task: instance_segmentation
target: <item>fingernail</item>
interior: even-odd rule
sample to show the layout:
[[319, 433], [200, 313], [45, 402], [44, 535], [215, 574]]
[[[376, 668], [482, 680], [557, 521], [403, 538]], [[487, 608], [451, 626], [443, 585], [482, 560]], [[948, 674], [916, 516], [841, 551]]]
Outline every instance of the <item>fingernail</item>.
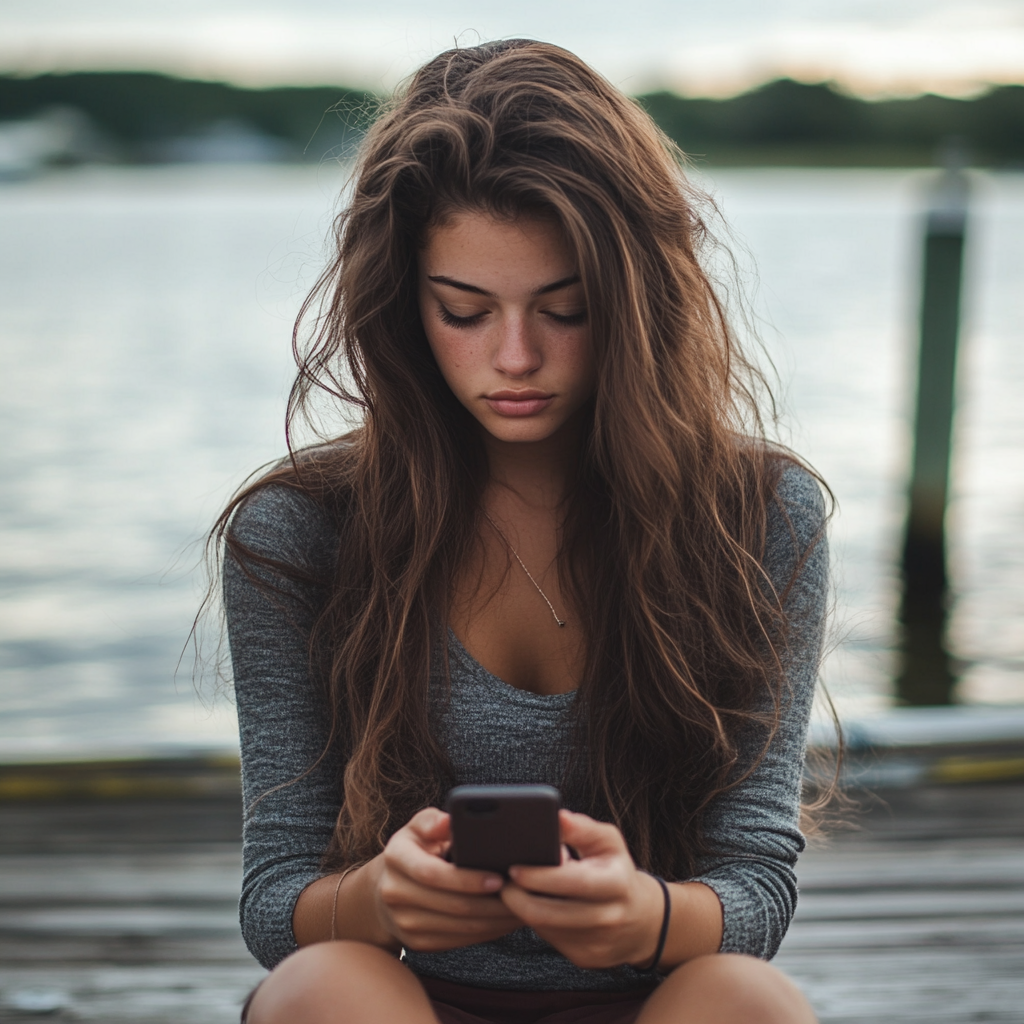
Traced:
[[502, 887], [502, 878], [495, 876], [487, 876], [483, 882], [483, 888], [487, 891], [496, 891]]

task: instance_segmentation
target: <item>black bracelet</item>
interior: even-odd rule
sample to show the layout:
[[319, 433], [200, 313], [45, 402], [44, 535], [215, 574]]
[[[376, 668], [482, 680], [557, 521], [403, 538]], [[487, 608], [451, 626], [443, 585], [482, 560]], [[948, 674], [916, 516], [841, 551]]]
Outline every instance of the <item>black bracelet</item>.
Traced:
[[652, 974], [657, 970], [663, 954], [667, 938], [671, 915], [671, 900], [668, 886], [664, 879], [654, 874], [650, 875], [658, 882], [662, 890], [664, 898], [664, 911], [662, 923], [652, 963], [649, 967], [641, 968], [635, 968], [639, 973]]

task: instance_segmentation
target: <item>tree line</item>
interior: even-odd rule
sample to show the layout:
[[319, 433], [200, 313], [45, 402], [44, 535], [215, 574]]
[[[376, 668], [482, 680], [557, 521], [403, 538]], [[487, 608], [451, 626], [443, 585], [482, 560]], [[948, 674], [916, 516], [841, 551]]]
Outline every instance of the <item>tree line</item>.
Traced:
[[[722, 100], [686, 98], [665, 91], [638, 96], [638, 100], [695, 162], [864, 165], [917, 165], [933, 163], [937, 150], [954, 139], [976, 165], [1024, 167], [1024, 86], [1001, 86], [969, 100], [927, 95], [909, 99], [868, 101], [847, 95], [827, 84], [806, 84], [781, 78], [740, 96]], [[294, 158], [320, 160], [325, 154], [348, 155], [380, 108], [379, 95], [338, 86], [247, 89], [223, 83], [185, 80], [154, 73], [83, 72], [26, 77], [0, 76], [0, 120], [25, 119], [54, 107], [71, 107], [83, 112], [122, 160], [143, 160], [158, 140], [202, 132], [217, 124], [233, 123], [286, 143]]]

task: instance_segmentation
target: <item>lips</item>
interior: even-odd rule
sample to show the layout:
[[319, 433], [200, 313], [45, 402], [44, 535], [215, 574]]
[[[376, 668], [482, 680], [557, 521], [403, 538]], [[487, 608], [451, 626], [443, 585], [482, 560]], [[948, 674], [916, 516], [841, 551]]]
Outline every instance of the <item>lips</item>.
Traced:
[[555, 397], [551, 394], [532, 389], [521, 390], [500, 390], [484, 396], [485, 401], [493, 411], [502, 416], [513, 417], [524, 417], [535, 415], [548, 407]]

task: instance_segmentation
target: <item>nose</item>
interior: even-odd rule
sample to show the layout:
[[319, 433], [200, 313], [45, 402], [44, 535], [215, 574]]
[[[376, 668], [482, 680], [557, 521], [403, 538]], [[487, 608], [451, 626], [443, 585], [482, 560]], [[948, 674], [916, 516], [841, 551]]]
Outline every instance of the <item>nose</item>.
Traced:
[[499, 335], [493, 361], [494, 368], [509, 378], [524, 378], [541, 367], [543, 360], [541, 349], [536, 339], [532, 338], [525, 316], [511, 315], [503, 319], [498, 328]]

